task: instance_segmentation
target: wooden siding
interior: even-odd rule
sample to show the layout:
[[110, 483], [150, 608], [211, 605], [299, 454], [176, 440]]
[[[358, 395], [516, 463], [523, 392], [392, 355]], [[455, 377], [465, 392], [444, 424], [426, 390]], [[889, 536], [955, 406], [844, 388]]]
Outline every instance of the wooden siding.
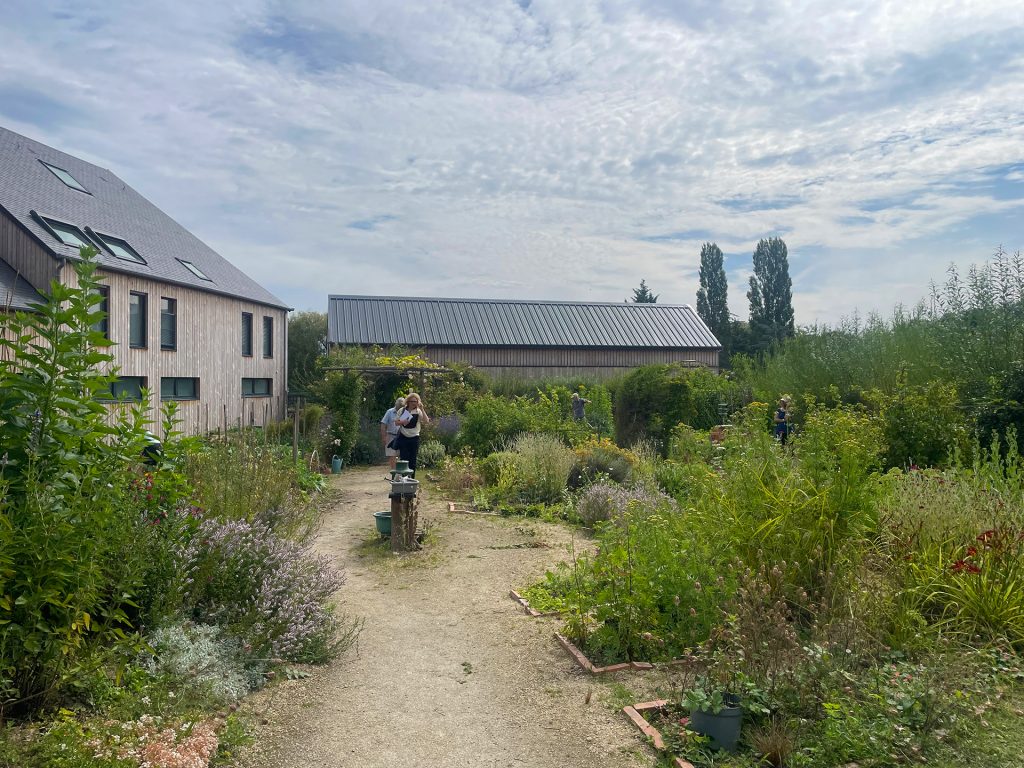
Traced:
[[661, 349], [639, 348], [611, 349], [579, 348], [474, 347], [448, 347], [436, 346], [424, 348], [424, 353], [429, 360], [440, 364], [463, 362], [493, 375], [513, 375], [531, 378], [578, 374], [597, 377], [611, 377], [644, 365], [681, 362], [706, 367], [718, 373], [719, 351], [706, 349]]
[[50, 283], [57, 276], [60, 262], [49, 253], [13, 219], [0, 211], [0, 258], [7, 262], [16, 272], [39, 292], [44, 293], [49, 289]]
[[[190, 377], [199, 379], [199, 397], [195, 400], [178, 401], [179, 429], [189, 434], [198, 434], [241, 423], [261, 426], [268, 422], [284, 418], [286, 409], [287, 314], [286, 310], [121, 273], [100, 270], [100, 280], [109, 287], [109, 336], [116, 345], [111, 348], [120, 375], [145, 377], [153, 398], [150, 418], [159, 425], [160, 381], [162, 377]], [[255, 340], [252, 357], [243, 357], [241, 350], [241, 318], [243, 312], [252, 312], [257, 335], [262, 330], [263, 317], [273, 317], [273, 358], [263, 358], [259, 335]], [[137, 350], [129, 346], [129, 295], [132, 291], [147, 294], [147, 348]], [[161, 297], [177, 300], [177, 342], [175, 350], [160, 350], [160, 313]], [[242, 378], [266, 378], [273, 380], [271, 397], [241, 397]], [[77, 275], [69, 268], [62, 271], [65, 282], [76, 282]]]

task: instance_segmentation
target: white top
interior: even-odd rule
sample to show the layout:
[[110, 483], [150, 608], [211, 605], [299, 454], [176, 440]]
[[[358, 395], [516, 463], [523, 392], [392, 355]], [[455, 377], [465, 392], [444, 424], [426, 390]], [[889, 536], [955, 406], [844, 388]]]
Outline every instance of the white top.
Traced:
[[415, 437], [419, 436], [420, 432], [423, 413], [421, 409], [418, 408], [411, 411], [404, 409], [399, 418], [404, 418], [410, 414], [419, 417], [416, 420], [415, 426], [408, 427], [404, 426], [399, 427], [401, 434], [406, 437]]
[[400, 413], [392, 406], [385, 414], [380, 423], [385, 425], [386, 433], [393, 435], [397, 434], [399, 430], [399, 426], [395, 423]]

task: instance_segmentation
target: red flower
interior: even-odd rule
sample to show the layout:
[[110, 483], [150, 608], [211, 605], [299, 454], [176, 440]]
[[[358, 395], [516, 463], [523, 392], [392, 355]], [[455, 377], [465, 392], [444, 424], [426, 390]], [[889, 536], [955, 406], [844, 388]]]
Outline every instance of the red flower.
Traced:
[[977, 549], [973, 546], [969, 546], [966, 551], [966, 557], [974, 557], [977, 553]]
[[979, 534], [976, 538], [977, 541], [986, 544], [990, 542], [990, 540], [996, 537], [997, 533], [996, 529], [990, 529]]
[[952, 572], [957, 573], [966, 572], [972, 574], [980, 574], [981, 570], [979, 566], [962, 559], [953, 563], [950, 568]]

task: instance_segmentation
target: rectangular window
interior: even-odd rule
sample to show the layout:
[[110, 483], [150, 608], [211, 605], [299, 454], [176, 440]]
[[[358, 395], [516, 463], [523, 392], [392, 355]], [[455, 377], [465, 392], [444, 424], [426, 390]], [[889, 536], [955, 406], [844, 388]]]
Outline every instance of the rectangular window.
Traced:
[[176, 350], [176, 307], [177, 303], [175, 299], [163, 297], [161, 300], [161, 350]]
[[142, 391], [146, 386], [146, 377], [124, 376], [120, 376], [111, 384], [109, 392], [100, 395], [98, 399], [108, 401], [121, 401], [138, 402], [142, 400]]
[[87, 247], [94, 247], [83, 232], [76, 226], [48, 218], [39, 216], [39, 218], [58, 240], [65, 244], [76, 248]]
[[182, 259], [176, 259], [194, 275], [203, 280], [213, 282], [211, 278], [206, 275], [199, 267], [192, 262]]
[[107, 249], [111, 253], [116, 257], [122, 260], [145, 264], [147, 263], [139, 253], [126, 241], [120, 238], [93, 232], [95, 236]]
[[99, 303], [93, 306], [92, 312], [103, 312], [103, 317], [97, 320], [92, 329], [103, 334], [104, 338], [109, 339], [109, 287], [101, 285], [97, 287], [97, 292], [101, 299]]
[[272, 395], [273, 386], [272, 379], [266, 378], [242, 378], [242, 393], [243, 397], [260, 397]]
[[253, 314], [242, 312], [242, 355], [248, 357], [253, 356]]
[[199, 380], [196, 378], [182, 377], [163, 377], [161, 380], [161, 400], [191, 400], [198, 399], [199, 395]]
[[89, 194], [87, 190], [67, 171], [63, 169], [40, 160], [40, 162], [67, 186], [78, 191]]
[[263, 351], [262, 353], [264, 358], [273, 358], [273, 317], [263, 316]]
[[130, 292], [129, 342], [129, 346], [133, 348], [146, 348], [148, 339], [147, 328], [147, 304], [148, 298], [147, 294], [138, 292]]

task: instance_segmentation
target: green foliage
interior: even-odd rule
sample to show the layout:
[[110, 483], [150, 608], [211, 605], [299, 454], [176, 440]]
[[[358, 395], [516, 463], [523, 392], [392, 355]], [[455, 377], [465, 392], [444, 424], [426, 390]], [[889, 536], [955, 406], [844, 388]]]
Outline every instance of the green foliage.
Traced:
[[428, 440], [423, 442], [419, 449], [417, 459], [418, 465], [427, 468], [432, 468], [441, 466], [446, 455], [444, 444], [436, 440]]
[[730, 412], [741, 405], [744, 397], [740, 388], [724, 377], [716, 376], [705, 369], [689, 369], [679, 365], [660, 364], [636, 368], [622, 380], [616, 393], [615, 428], [618, 445], [631, 445], [642, 439], [651, 439], [663, 453], [667, 452], [672, 431], [678, 424], [686, 424], [697, 429], [708, 429], [720, 422], [720, 404], [726, 402], [726, 410]]
[[731, 320], [727, 300], [728, 288], [723, 255], [716, 243], [706, 242], [701, 246], [699, 274], [700, 287], [697, 293], [697, 312], [722, 344], [724, 353], [728, 355]]
[[322, 312], [306, 311], [294, 314], [288, 320], [288, 380], [293, 389], [306, 389], [317, 377], [317, 363], [320, 357], [327, 353], [327, 314]]
[[881, 413], [886, 450], [884, 458], [887, 467], [926, 466], [939, 466], [948, 462], [953, 455], [969, 448], [967, 421], [961, 408], [955, 386], [944, 382], [936, 381], [916, 386], [907, 385], [905, 377], [898, 377], [895, 391], [890, 395], [877, 391], [871, 393], [866, 397]]
[[642, 279], [639, 287], [633, 290], [633, 297], [629, 300], [635, 303], [650, 303], [652, 304], [657, 302], [658, 296], [654, 294]]
[[599, 479], [609, 479], [621, 485], [630, 481], [638, 458], [628, 450], [618, 447], [608, 439], [596, 439], [578, 446], [576, 450], [577, 462], [569, 477], [569, 487], [574, 489], [583, 487]]
[[795, 334], [794, 315], [792, 303], [792, 284], [788, 268], [788, 252], [785, 242], [780, 238], [772, 237], [758, 242], [753, 255], [753, 274], [750, 279], [750, 289], [747, 294], [750, 305], [750, 327], [758, 350], [765, 351]]
[[135, 520], [124, 493], [143, 443], [142, 407], [134, 409], [127, 420], [111, 426], [98, 396], [109, 388], [110, 377], [99, 370], [112, 359], [103, 349], [110, 344], [93, 327], [100, 315], [93, 310], [99, 301], [90, 254], [83, 250], [84, 262], [76, 265], [80, 288], [53, 283], [46, 301], [34, 313], [0, 314], [0, 446], [4, 446], [0, 471], [0, 712], [40, 706], [82, 673], [92, 646], [125, 644], [129, 628], [127, 613], [139, 584], [139, 574], [123, 568], [120, 556], [135, 530]]
[[325, 444], [321, 446], [321, 453], [325, 456], [338, 455], [344, 460], [348, 460], [357, 441], [360, 430], [360, 416], [363, 393], [363, 378], [355, 371], [330, 371], [323, 380], [313, 385], [312, 390], [326, 406], [329, 414], [330, 422]]

